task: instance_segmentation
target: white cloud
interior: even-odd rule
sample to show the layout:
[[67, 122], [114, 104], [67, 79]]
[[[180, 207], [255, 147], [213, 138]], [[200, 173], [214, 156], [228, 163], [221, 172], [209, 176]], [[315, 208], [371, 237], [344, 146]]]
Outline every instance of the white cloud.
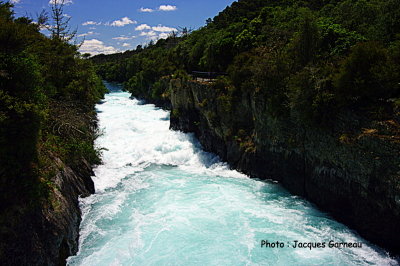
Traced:
[[117, 40], [130, 40], [136, 38], [135, 36], [126, 36], [122, 35], [122, 36], [112, 38], [112, 39]]
[[73, 1], [71, 0], [64, 0], [64, 3], [63, 0], [50, 0], [49, 3], [50, 5], [61, 4], [63, 3], [65, 5], [73, 4]]
[[122, 46], [124, 47], [128, 47], [132, 45], [128, 43], [127, 43], [123, 43]]
[[131, 38], [129, 37], [119, 36], [121, 37], [115, 37], [111, 39], [118, 40], [128, 40]]
[[87, 21], [81, 24], [84, 26], [93, 25], [99, 25], [102, 23], [100, 22], [91, 21]]
[[147, 24], [143, 24], [136, 27], [135, 30], [140, 31], [141, 31], [140, 36], [146, 37], [146, 39], [151, 40], [165, 39], [169, 37], [169, 33], [177, 30], [176, 28], [164, 26], [160, 25], [151, 27]]
[[177, 7], [172, 5], [160, 5], [157, 9], [147, 8], [145, 8], [143, 7], [138, 10], [141, 12], [146, 12], [150, 13], [156, 11], [173, 11], [177, 10]]
[[150, 31], [146, 32], [142, 32], [141, 31], [140, 36], [152, 37], [157, 36], [157, 33], [154, 31]]
[[154, 12], [154, 9], [148, 8], [142, 8], [144, 7], [140, 8], [140, 10], [138, 11], [143, 12], [148, 12], [149, 13]]
[[89, 31], [89, 32], [77, 35], [79, 37], [83, 37], [91, 35], [97, 35], [99, 34], [92, 31]]
[[169, 34], [164, 32], [159, 34], [159, 39], [167, 39], [169, 36]]
[[176, 6], [168, 5], [162, 5], [157, 9], [160, 11], [173, 11], [177, 10], [177, 7]]
[[146, 24], [142, 24], [138, 26], [134, 29], [137, 31], [149, 30], [152, 28], [148, 25]]
[[111, 23], [107, 23], [104, 25], [111, 26], [121, 27], [131, 24], [135, 24], [138, 22], [131, 20], [131, 19], [127, 17], [124, 17], [119, 20], [116, 20]]
[[177, 29], [170, 27], [160, 25], [152, 27], [152, 30], [159, 32], [168, 32], [177, 31]]
[[[172, 27], [163, 26], [159, 24], [158, 26], [154, 26], [152, 27], [146, 24], [141, 24], [135, 28], [135, 30], [140, 31], [150, 30], [156, 32], [168, 32], [177, 31], [177, 29]], [[144, 33], [140, 33], [142, 34]], [[140, 35], [142, 36], [144, 35]]]
[[91, 39], [93, 40], [85, 40], [80, 48], [80, 52], [83, 53], [90, 53], [91, 55], [104, 54], [110, 54], [119, 52], [117, 49], [111, 46], [106, 46], [102, 41], [95, 39]]
[[161, 39], [165, 39], [169, 37], [169, 33], [165, 32], [158, 33], [152, 30], [153, 31], [142, 32], [141, 31], [140, 36], [142, 36], [146, 37], [146, 39], [155, 41], [156, 40]]
[[9, 1], [13, 4], [17, 4], [20, 3], [21, 0], [11, 0]]

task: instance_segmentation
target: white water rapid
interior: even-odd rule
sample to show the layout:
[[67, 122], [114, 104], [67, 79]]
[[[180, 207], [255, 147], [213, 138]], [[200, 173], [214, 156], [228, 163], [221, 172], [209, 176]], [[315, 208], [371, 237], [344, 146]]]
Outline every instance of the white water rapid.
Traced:
[[[98, 266], [103, 265], [275, 265], [399, 265], [381, 249], [367, 242], [345, 226], [337, 222], [308, 202], [287, 192], [279, 184], [251, 179], [231, 169], [216, 156], [204, 151], [193, 135], [169, 130], [169, 112], [156, 108], [152, 105], [142, 105], [138, 100], [130, 99], [128, 93], [115, 90], [115, 85], [107, 84], [112, 92], [106, 95], [104, 102], [97, 106], [100, 127], [104, 134], [98, 138], [96, 145], [107, 149], [103, 151], [104, 164], [97, 167], [93, 178], [97, 193], [80, 201], [83, 218], [80, 230], [80, 245], [78, 255], [68, 258], [68, 265]], [[327, 247], [330, 241], [337, 243], [347, 242], [361, 243], [362, 248], [343, 248]], [[294, 247], [296, 241], [309, 243], [325, 243], [325, 248]], [[260, 247], [263, 240], [270, 243], [278, 241], [284, 243], [284, 247]]]

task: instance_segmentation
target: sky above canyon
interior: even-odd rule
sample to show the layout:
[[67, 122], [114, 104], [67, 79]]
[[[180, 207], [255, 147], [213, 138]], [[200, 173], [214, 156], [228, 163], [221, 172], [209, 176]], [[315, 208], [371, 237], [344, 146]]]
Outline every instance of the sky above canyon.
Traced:
[[[196, 29], [205, 25], [206, 18], [212, 18], [226, 7], [234, 2], [233, 0], [204, 0], [200, 1], [184, 0], [167, 0], [163, 1], [153, 0], [64, 0], [64, 15], [70, 18], [70, 25], [72, 29], [77, 29], [77, 42], [82, 44], [79, 50], [83, 53], [89, 53], [93, 55], [102, 53], [107, 54], [134, 49], [138, 45], [144, 45], [151, 41], [167, 37], [169, 33], [183, 28]], [[16, 17], [27, 16], [35, 19], [42, 10], [46, 10], [48, 14], [51, 14], [51, 3], [57, 0], [10, 0], [15, 5], [14, 10]]]

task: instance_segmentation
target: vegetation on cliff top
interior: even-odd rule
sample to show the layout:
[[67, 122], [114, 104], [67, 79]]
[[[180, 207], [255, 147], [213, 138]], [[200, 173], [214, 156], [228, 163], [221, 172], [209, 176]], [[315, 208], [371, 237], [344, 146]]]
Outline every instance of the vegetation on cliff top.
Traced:
[[387, 119], [399, 112], [400, 98], [400, 2], [395, 0], [343, 0], [311, 1], [289, 0], [241, 0], [232, 4], [213, 19], [207, 19], [207, 25], [191, 33], [173, 34], [167, 39], [151, 43], [144, 48], [140, 46], [135, 50], [113, 55], [99, 55], [91, 58], [97, 65], [97, 71], [104, 79], [125, 82], [125, 88], [134, 95], [153, 99], [168, 97], [168, 88], [160, 81], [163, 77], [185, 72], [190, 74], [194, 71], [217, 72], [225, 72], [229, 75], [221, 80], [228, 89], [232, 84], [235, 88], [221, 92], [233, 102], [244, 93], [257, 93], [257, 97], [267, 100], [270, 114], [274, 116], [290, 116], [303, 122], [322, 125], [334, 121], [336, 114], [348, 110], [360, 112], [363, 116], [375, 119]]
[[[0, 230], [1, 246], [12, 233], [13, 224], [21, 223], [20, 219], [26, 213], [35, 208], [44, 204], [52, 204], [50, 200], [51, 192], [57, 189], [51, 178], [60, 170], [55, 162], [58, 158], [72, 167], [78, 166], [83, 159], [92, 164], [99, 163], [98, 152], [93, 148], [95, 121], [94, 105], [104, 94], [105, 88], [90, 62], [82, 58], [77, 50], [77, 46], [68, 43], [69, 31], [62, 23], [60, 28], [55, 27], [51, 39], [40, 33], [40, 25], [25, 17], [14, 18], [11, 4], [0, 1], [0, 211]], [[41, 22], [45, 22], [45, 17], [41, 15]], [[0, 245], [0, 258], [2, 249]]]

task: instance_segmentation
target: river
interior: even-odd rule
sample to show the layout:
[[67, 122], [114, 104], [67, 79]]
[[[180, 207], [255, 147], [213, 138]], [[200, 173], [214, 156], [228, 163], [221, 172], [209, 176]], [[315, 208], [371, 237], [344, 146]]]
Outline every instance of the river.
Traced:
[[[96, 194], [79, 200], [82, 214], [78, 255], [68, 258], [68, 265], [225, 265], [399, 265], [386, 252], [363, 239], [353, 231], [319, 210], [310, 203], [289, 193], [277, 183], [252, 179], [236, 171], [232, 170], [215, 155], [204, 151], [193, 135], [169, 130], [169, 113], [152, 105], [143, 105], [138, 100], [130, 99], [130, 94], [119, 91], [117, 85], [107, 84], [112, 93], [107, 94], [103, 103], [97, 106], [99, 125], [103, 132], [96, 142], [97, 147], [103, 147], [103, 164], [96, 167], [94, 179]], [[361, 247], [341, 248], [329, 247], [329, 243], [357, 243]], [[319, 243], [326, 247], [315, 248], [309, 243]], [[297, 243], [306, 243], [304, 248]]]

